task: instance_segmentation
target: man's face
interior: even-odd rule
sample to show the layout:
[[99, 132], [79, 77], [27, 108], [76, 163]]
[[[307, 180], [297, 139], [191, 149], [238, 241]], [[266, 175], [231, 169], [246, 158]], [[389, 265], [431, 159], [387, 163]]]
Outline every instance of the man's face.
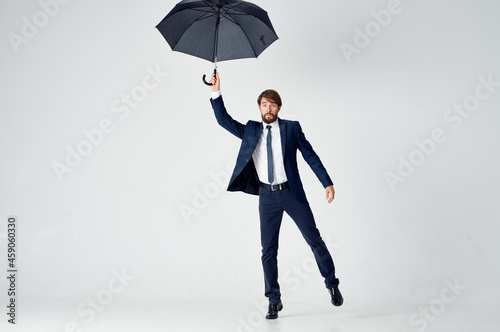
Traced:
[[277, 118], [278, 112], [280, 111], [281, 107], [282, 106], [279, 106], [272, 100], [262, 97], [259, 107], [259, 109], [261, 113], [263, 121], [268, 124], [274, 122]]

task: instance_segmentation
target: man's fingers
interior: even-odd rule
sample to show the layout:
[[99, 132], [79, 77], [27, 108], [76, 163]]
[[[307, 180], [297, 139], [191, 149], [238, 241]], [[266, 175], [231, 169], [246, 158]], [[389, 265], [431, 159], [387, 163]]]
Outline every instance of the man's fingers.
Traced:
[[333, 188], [333, 186], [330, 186], [326, 188], [326, 198], [329, 204], [330, 203], [332, 202], [334, 198], [335, 192]]
[[213, 73], [212, 74], [210, 82], [211, 83], [214, 85], [217, 83], [218, 77], [218, 73], [217, 75]]

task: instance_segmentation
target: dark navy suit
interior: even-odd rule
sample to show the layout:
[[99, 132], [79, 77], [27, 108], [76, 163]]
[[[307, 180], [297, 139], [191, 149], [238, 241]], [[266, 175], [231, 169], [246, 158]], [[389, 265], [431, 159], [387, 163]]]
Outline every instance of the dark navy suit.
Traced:
[[297, 161], [297, 150], [300, 150], [304, 158], [325, 188], [333, 184], [324, 166], [303, 133], [299, 122], [286, 120], [278, 119], [279, 124], [284, 166], [286, 175], [290, 190], [278, 191], [271, 191], [259, 186], [259, 181], [252, 156], [262, 132], [263, 128], [262, 122], [249, 121], [244, 125], [235, 120], [227, 113], [221, 96], [211, 100], [216, 119], [221, 126], [242, 140], [235, 167], [228, 186], [227, 191], [242, 191], [250, 194], [259, 195], [259, 209], [261, 228], [262, 260], [265, 280], [265, 294], [269, 299], [270, 303], [278, 303], [281, 295], [278, 282], [277, 259], [279, 229], [281, 224], [283, 212], [287, 212], [297, 225], [302, 234], [314, 253], [320, 271], [325, 280], [326, 288], [332, 288], [340, 283], [335, 276], [335, 268], [331, 257], [325, 244], [320, 235], [315, 223], [314, 218], [305, 194], [298, 170]]

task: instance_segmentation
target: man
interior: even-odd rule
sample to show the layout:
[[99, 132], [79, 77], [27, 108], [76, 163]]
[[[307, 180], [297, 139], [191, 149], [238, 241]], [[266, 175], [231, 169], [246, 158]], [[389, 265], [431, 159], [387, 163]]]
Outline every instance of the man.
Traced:
[[220, 91], [220, 79], [218, 73], [211, 76], [212, 94], [211, 102], [218, 124], [242, 140], [236, 164], [227, 191], [241, 191], [251, 194], [259, 195], [259, 208], [263, 266], [265, 283], [265, 295], [269, 300], [267, 319], [274, 319], [278, 317], [278, 312], [283, 308], [278, 278], [277, 256], [279, 231], [284, 211], [293, 219], [313, 252], [321, 274], [325, 279], [325, 284], [331, 296], [331, 303], [336, 306], [342, 305], [343, 299], [338, 287], [339, 281], [335, 276], [335, 267], [329, 252], [317, 229], [313, 215], [305, 195], [298, 171], [296, 155], [298, 149], [325, 188], [328, 203], [332, 202], [335, 193], [332, 182], [322, 163], [310, 144], [306, 139], [298, 122], [277, 118], [282, 105], [280, 95], [275, 90], [266, 90], [257, 99], [263, 122], [249, 121], [244, 125], [233, 119], [226, 111]]

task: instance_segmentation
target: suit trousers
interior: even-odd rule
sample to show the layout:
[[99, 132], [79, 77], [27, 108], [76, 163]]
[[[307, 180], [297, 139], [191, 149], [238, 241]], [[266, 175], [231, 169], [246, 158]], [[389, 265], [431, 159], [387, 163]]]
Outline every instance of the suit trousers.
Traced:
[[279, 303], [281, 299], [280, 287], [278, 281], [278, 270], [277, 259], [279, 234], [283, 213], [286, 212], [292, 219], [299, 229], [305, 240], [312, 250], [320, 272], [325, 279], [325, 284], [327, 288], [332, 288], [339, 285], [339, 281], [335, 276], [335, 267], [331, 256], [318, 230], [310, 207], [307, 201], [299, 201], [289, 189], [278, 191], [272, 191], [259, 186], [259, 207], [262, 255], [262, 263], [264, 272], [265, 290], [265, 296], [269, 299], [269, 303]]

